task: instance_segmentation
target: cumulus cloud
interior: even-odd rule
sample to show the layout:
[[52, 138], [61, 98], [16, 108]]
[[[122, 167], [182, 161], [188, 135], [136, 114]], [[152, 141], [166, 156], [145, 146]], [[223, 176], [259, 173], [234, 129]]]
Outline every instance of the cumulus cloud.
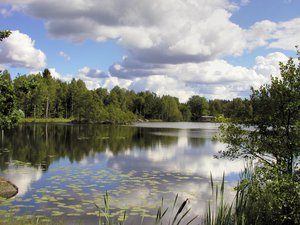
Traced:
[[190, 62], [200, 62], [219, 58], [230, 55], [239, 56], [247, 49], [251, 49], [261, 46], [266, 46], [272, 48], [294, 49], [295, 45], [299, 44], [296, 38], [299, 36], [300, 18], [289, 21], [278, 23], [270, 21], [261, 21], [256, 23], [248, 29], [243, 29], [230, 20], [232, 13], [240, 7], [249, 4], [250, 0], [242, 0], [235, 3], [229, 0], [214, 0], [210, 1], [202, 0], [167, 0], [157, 3], [150, 0], [139, 1], [135, 0], [124, 1], [114, 0], [104, 0], [100, 2], [96, 0], [85, 1], [81, 0], [71, 0], [61, 1], [55, 0], [47, 1], [29, 0], [25, 1], [14, 0], [6, 2], [15, 7], [19, 7], [26, 13], [44, 20], [49, 34], [54, 37], [69, 39], [75, 41], [82, 41], [88, 39], [92, 39], [97, 41], [116, 40], [129, 51], [132, 58], [138, 59], [142, 62], [176, 64]]
[[276, 31], [274, 31], [273, 36], [269, 38], [273, 40], [274, 41], [270, 41], [270, 43], [267, 47], [274, 48], [278, 48], [288, 50], [295, 50], [295, 46], [300, 44], [299, 35], [300, 37], [300, 18], [297, 18], [292, 20], [285, 22], [278, 23]]
[[94, 69], [87, 67], [85, 67], [81, 69], [80, 68], [79, 73], [83, 76], [84, 76], [92, 78], [101, 78], [109, 76], [104, 72], [98, 69]]
[[99, 69], [92, 68], [86, 67], [82, 67], [84, 68], [79, 69], [77, 73], [75, 74], [69, 74], [61, 75], [61, 74], [57, 72], [55, 68], [50, 68], [51, 75], [55, 78], [59, 79], [66, 82], [71, 82], [72, 78], [84, 80], [83, 81], [85, 82], [87, 88], [91, 90], [101, 87], [109, 89], [109, 90], [118, 85], [119, 86], [124, 88], [128, 88], [132, 81], [115, 77], [113, 77], [104, 72]]
[[32, 0], [23, 4], [19, 1], [11, 1], [10, 4], [23, 5], [24, 12], [36, 17], [46, 20], [46, 28], [51, 36], [59, 38], [66, 38], [75, 41], [82, 41], [86, 39], [92, 39], [98, 41], [105, 41], [109, 39], [115, 39], [130, 52], [134, 58], [139, 58], [146, 62], [171, 63], [177, 63], [195, 61], [201, 61], [227, 55], [241, 55], [246, 44], [243, 38], [243, 30], [237, 25], [230, 21], [231, 13], [237, 7], [228, 0], [214, 0], [210, 1], [200, 0], [191, 0], [187, 1], [179, 0], [166, 0], [162, 2], [156, 3], [150, 0], [139, 1], [135, 0], [124, 1], [112, 0], [104, 0], [100, 3], [96, 0], [85, 1], [79, 0], [75, 1], [71, 0], [61, 1], [56, 0], [48, 1], [42, 1]]
[[275, 76], [280, 74], [279, 66], [279, 62], [286, 62], [288, 57], [278, 51], [264, 56], [257, 56], [255, 65], [251, 68], [238, 66], [234, 66], [223, 60], [215, 60], [198, 63], [183, 63], [178, 65], [168, 64], [161, 65], [153, 64], [144, 64], [138, 61], [134, 61], [129, 58], [124, 58], [123, 62], [115, 64], [110, 68], [110, 72], [113, 77], [130, 80], [131, 84], [128, 88], [138, 91], [148, 90], [153, 91], [160, 95], [164, 95], [169, 94], [177, 97], [184, 103], [190, 96], [195, 94], [204, 96], [210, 99], [216, 98], [229, 99], [236, 97], [248, 97], [250, 92], [251, 85], [256, 88], [265, 83], [270, 82], [270, 76], [273, 75]]
[[289, 21], [276, 23], [268, 20], [261, 21], [254, 24], [250, 29], [246, 31], [246, 35], [248, 42], [248, 49], [253, 49], [260, 46], [265, 46], [269, 48], [275, 48], [287, 50], [295, 50], [295, 46], [300, 44], [299, 38], [300, 32], [300, 18], [296, 18]]
[[[241, 56], [246, 50], [250, 51], [259, 47], [293, 50], [295, 45], [300, 44], [297, 39], [300, 35], [300, 18], [282, 22], [275, 22], [267, 20], [257, 22], [247, 29], [243, 28], [231, 21], [232, 14], [242, 6], [250, 3], [249, 0], [232, 1], [228, 0], [166, 0], [158, 2], [147, 0], [130, 0], [126, 1], [112, 0], [104, 0], [100, 2], [96, 0], [67, 0], [63, 1], [53, 0], [40, 1], [36, 0], [21, 1], [17, 0], [4, 1], [14, 7], [18, 7], [25, 13], [44, 20], [47, 31], [52, 37], [68, 39], [77, 42], [89, 39], [101, 42], [109, 40], [114, 40], [126, 49], [127, 55], [121, 62], [117, 62], [110, 66], [108, 75], [101, 70], [87, 67], [80, 69], [76, 77], [84, 80], [89, 88], [105, 87], [109, 89], [116, 85], [138, 91], [147, 90], [156, 92], [160, 95], [169, 94], [176, 96], [182, 101], [186, 101], [188, 97], [194, 94], [199, 94], [208, 98], [221, 98], [248, 97], [250, 86], [257, 87], [262, 84], [268, 82], [271, 74], [278, 74], [278, 61], [285, 60], [286, 56], [276, 53], [256, 59], [256, 65], [251, 68], [234, 66], [223, 60], [225, 56]], [[61, 56], [66, 57], [65, 53], [61, 51]]]
[[[160, 96], [167, 95], [171, 95], [177, 97], [181, 102], [185, 102], [193, 95], [198, 95], [203, 96], [209, 99], [230, 99], [238, 97], [249, 97], [251, 86], [257, 88], [262, 85], [270, 82], [270, 77], [280, 75], [279, 62], [286, 62], [289, 58], [281, 52], [275, 52], [264, 56], [257, 56], [253, 67], [249, 68], [238, 66], [234, 66], [223, 60], [215, 60], [207, 62], [197, 63], [189, 63], [177, 65], [170, 64], [168, 65], [159, 65], [157, 69], [155, 65], [150, 65], [147, 67], [143, 64], [135, 62], [128, 63], [126, 57], [124, 64], [118, 64], [114, 65], [115, 69], [108, 74], [98, 69], [86, 67], [79, 69], [77, 74], [60, 75], [53, 67], [49, 69], [53, 77], [69, 82], [74, 78], [84, 80], [88, 89], [93, 89], [101, 87], [111, 89], [117, 85], [124, 88], [138, 92], [147, 90], [156, 93]], [[132, 77], [128, 74], [134, 74]], [[138, 74], [144, 74], [139, 77]]]
[[17, 30], [18, 31], [13, 31], [11, 35], [0, 43], [0, 63], [9, 65], [13, 67], [23, 67], [36, 69], [46, 67], [46, 57], [44, 53], [40, 50], [35, 48], [35, 43], [28, 35], [24, 34]]
[[279, 62], [283, 62], [283, 63], [287, 62], [288, 58], [287, 56], [282, 53], [278, 52], [273, 52], [275, 53], [271, 53], [266, 56], [265, 57], [261, 56], [256, 57], [256, 63], [254, 67], [255, 72], [258, 74], [262, 74], [265, 76], [277, 76], [280, 74], [279, 63]]
[[176, 97], [177, 97], [183, 102], [187, 101], [189, 97], [195, 94], [195, 93], [186, 83], [178, 81], [178, 80], [171, 77], [166, 76], [162, 75], [152, 75], [154, 76], [150, 76], [133, 80], [128, 88], [136, 91], [137, 92], [144, 91], [146, 90], [154, 92], [161, 96], [166, 95], [170, 95]]

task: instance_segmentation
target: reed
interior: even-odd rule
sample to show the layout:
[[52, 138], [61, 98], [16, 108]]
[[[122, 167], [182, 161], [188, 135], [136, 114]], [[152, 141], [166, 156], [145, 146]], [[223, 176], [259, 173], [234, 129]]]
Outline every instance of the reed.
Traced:
[[191, 218], [187, 218], [191, 210], [192, 209], [188, 207], [189, 201], [189, 199], [187, 199], [181, 203], [177, 210], [177, 208], [176, 208], [178, 200], [178, 194], [177, 194], [174, 200], [172, 208], [172, 209], [169, 216], [168, 214], [169, 210], [169, 208], [164, 208], [163, 204], [164, 202], [163, 197], [162, 199], [161, 206], [158, 208], [156, 216], [155, 225], [160, 225], [164, 224], [173, 225], [178, 225], [183, 223], [187, 225], [193, 222], [199, 216], [195, 216]]
[[214, 184], [213, 177], [212, 179], [212, 174], [210, 174], [210, 183], [212, 196], [212, 200], [209, 201], [207, 211], [203, 219], [203, 225], [227, 225], [232, 224], [232, 218], [233, 204], [229, 204], [225, 202], [224, 198], [225, 186], [225, 175], [223, 174], [221, 185], [217, 184]]
[[104, 207], [102, 208], [98, 205], [95, 202], [95, 205], [98, 211], [98, 224], [101, 225], [124, 225], [127, 218], [126, 212], [125, 210], [121, 220], [118, 220], [118, 218], [113, 217], [111, 213], [110, 206], [110, 198], [108, 193], [107, 190], [103, 197]]

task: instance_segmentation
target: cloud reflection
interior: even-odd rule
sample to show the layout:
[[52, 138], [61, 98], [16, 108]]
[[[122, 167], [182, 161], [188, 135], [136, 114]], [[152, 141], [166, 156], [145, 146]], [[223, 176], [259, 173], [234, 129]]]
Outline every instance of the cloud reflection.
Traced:
[[8, 169], [4, 171], [4, 176], [18, 187], [18, 193], [15, 197], [20, 197], [25, 195], [31, 188], [31, 184], [41, 179], [43, 173], [41, 168], [36, 168], [25, 165], [16, 165], [12, 163], [8, 166]]

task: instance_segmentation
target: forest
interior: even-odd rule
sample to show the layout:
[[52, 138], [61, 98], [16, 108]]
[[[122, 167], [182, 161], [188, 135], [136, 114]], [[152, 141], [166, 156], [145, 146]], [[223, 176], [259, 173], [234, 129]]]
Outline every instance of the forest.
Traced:
[[84, 81], [73, 79], [69, 82], [64, 82], [58, 79], [53, 78], [49, 69], [45, 69], [42, 73], [23, 75], [18, 75], [13, 81], [7, 70], [1, 72], [1, 79], [11, 83], [16, 101], [16, 108], [20, 110], [25, 118], [64, 118], [69, 119], [75, 122], [100, 123], [126, 123], [139, 120], [162, 121], [202, 121], [202, 116], [212, 116], [216, 117], [221, 116], [233, 118], [241, 117], [251, 113], [251, 106], [248, 99], [236, 98], [232, 100], [222, 100], [218, 99], [210, 100], [197, 95], [190, 97], [186, 103], [180, 103], [178, 98], [169, 95], [159, 96], [155, 93], [148, 91], [143, 91], [138, 93], [116, 86], [110, 91], [102, 87], [92, 90], [88, 90]]

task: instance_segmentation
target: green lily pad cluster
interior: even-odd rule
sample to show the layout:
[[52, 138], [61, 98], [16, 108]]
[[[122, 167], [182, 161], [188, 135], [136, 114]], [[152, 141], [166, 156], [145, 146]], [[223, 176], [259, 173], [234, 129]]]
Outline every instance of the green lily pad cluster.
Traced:
[[128, 217], [155, 218], [157, 208], [160, 204], [162, 196], [164, 196], [165, 205], [172, 205], [174, 197], [178, 192], [178, 188], [182, 188], [182, 193], [190, 199], [195, 199], [198, 197], [196, 193], [192, 193], [184, 188], [184, 181], [190, 181], [199, 182], [200, 177], [183, 176], [177, 173], [168, 172], [163, 174], [159, 171], [136, 171], [132, 170], [126, 172], [114, 169], [99, 169], [93, 165], [73, 167], [72, 165], [65, 167], [50, 168], [48, 172], [54, 175], [44, 178], [45, 187], [36, 187], [32, 185], [30, 192], [23, 196], [4, 201], [0, 205], [0, 219], [8, 219], [14, 216], [26, 215], [30, 215], [59, 218], [61, 220], [96, 221], [99, 216], [99, 210], [94, 205], [103, 206], [103, 197], [108, 190], [109, 195], [110, 217], [119, 218], [123, 217], [125, 210]]

